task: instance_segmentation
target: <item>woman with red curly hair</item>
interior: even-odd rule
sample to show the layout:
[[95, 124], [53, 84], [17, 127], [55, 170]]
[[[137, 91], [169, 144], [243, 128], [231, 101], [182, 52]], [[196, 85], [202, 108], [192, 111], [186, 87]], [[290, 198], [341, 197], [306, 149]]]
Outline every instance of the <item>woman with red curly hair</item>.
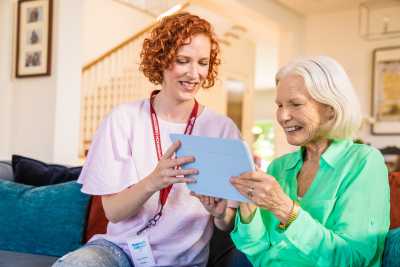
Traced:
[[209, 242], [213, 232], [214, 225], [223, 230], [231, 229], [236, 206], [224, 200], [203, 196], [192, 195], [185, 184], [196, 181], [185, 176], [199, 173], [196, 169], [178, 169], [181, 165], [196, 160], [191, 156], [174, 158], [174, 152], [178, 149], [180, 142], [172, 143], [169, 138], [169, 133], [182, 133], [212, 137], [233, 138], [240, 138], [239, 130], [229, 118], [219, 115], [198, 103], [195, 97], [201, 87], [208, 88], [213, 86], [217, 75], [217, 67], [220, 63], [219, 57], [219, 46], [211, 26], [207, 21], [189, 13], [181, 13], [165, 18], [153, 29], [149, 37], [143, 41], [140, 69], [152, 83], [161, 86], [161, 90], [152, 92], [148, 99], [122, 105], [114, 109], [103, 122], [95, 136], [89, 154], [78, 181], [83, 184], [82, 191], [92, 195], [101, 195], [105, 213], [109, 221], [107, 233], [103, 235], [96, 235], [82, 248], [68, 254], [56, 262], [54, 266], [122, 266], [206, 266], [209, 252]]

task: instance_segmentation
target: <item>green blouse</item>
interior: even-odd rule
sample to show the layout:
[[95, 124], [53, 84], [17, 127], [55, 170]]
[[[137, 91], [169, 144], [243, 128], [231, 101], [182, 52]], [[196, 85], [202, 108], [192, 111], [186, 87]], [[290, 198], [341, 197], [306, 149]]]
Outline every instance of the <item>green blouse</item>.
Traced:
[[305, 195], [300, 199], [297, 195], [297, 175], [303, 164], [303, 148], [274, 160], [268, 168], [268, 173], [276, 178], [286, 193], [293, 199], [298, 201], [301, 207], [298, 218], [285, 230], [278, 228], [279, 221], [270, 211], [258, 207], [251, 222], [247, 225], [241, 222], [239, 212], [236, 217], [235, 227], [231, 234], [233, 240], [238, 249], [245, 253], [254, 266], [295, 266], [299, 267], [306, 266], [336, 267], [345, 266], [381, 266], [381, 257], [383, 252], [385, 239], [389, 226], [390, 210], [388, 177], [387, 170], [382, 156], [379, 151], [367, 145], [355, 144], [350, 140], [333, 141], [320, 158], [320, 167], [314, 180]]

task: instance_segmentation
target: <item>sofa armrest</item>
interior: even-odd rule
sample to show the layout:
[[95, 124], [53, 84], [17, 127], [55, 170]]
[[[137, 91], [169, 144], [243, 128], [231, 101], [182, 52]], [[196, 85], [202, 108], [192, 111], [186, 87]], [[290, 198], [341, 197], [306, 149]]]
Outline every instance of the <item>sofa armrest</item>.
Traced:
[[10, 161], [0, 161], [0, 179], [5, 180], [12, 181], [14, 180], [12, 166]]
[[10, 251], [6, 251], [0, 250], [0, 266], [4, 266], [5, 267], [9, 266], [28, 267], [50, 267], [57, 259], [57, 257], [53, 257], [41, 255], [14, 252]]

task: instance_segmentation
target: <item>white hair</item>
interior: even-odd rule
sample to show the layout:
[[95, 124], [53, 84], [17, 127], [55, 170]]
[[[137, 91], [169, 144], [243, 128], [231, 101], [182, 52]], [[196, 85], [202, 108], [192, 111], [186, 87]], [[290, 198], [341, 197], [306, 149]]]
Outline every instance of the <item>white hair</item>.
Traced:
[[359, 129], [361, 124], [361, 113], [360, 104], [350, 80], [343, 67], [332, 58], [325, 56], [318, 56], [320, 57], [305, 58], [297, 60], [286, 65], [281, 68], [276, 75], [276, 84], [278, 84], [279, 80], [291, 74], [296, 74], [301, 76], [304, 80], [306, 88], [313, 99], [320, 103], [328, 105], [332, 107], [335, 113], [334, 121], [327, 137], [334, 139], [345, 139], [352, 138]]

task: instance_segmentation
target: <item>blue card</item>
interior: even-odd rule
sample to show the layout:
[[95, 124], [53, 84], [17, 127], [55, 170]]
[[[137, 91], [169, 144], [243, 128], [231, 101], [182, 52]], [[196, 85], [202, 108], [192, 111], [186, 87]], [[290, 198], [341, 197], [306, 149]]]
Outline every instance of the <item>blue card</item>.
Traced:
[[199, 170], [199, 174], [195, 175], [197, 182], [193, 184], [187, 184], [190, 190], [194, 191], [195, 193], [210, 196], [231, 200], [243, 202], [251, 202], [238, 192], [229, 181], [230, 177], [240, 175], [241, 173], [255, 170], [252, 156], [245, 142], [237, 139], [227, 139], [178, 134], [169, 134], [172, 142], [179, 140], [181, 141], [181, 146], [176, 153], [177, 157], [188, 156], [195, 156], [195, 162], [183, 165], [182, 168], [195, 168]]

